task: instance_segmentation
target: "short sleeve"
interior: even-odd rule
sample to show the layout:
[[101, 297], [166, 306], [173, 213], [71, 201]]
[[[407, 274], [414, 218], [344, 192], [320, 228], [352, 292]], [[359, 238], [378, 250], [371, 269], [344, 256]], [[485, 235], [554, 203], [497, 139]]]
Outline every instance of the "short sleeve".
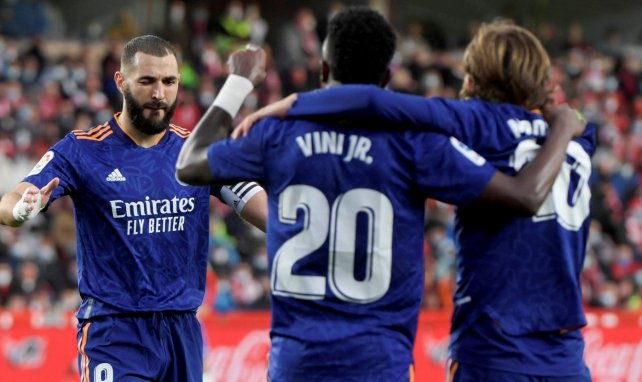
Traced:
[[74, 157], [78, 149], [75, 139], [68, 135], [48, 150], [40, 160], [23, 180], [25, 182], [29, 182], [40, 188], [44, 186], [57, 176], [60, 180], [58, 187], [54, 190], [49, 202], [50, 203], [63, 196], [71, 194], [76, 190], [77, 180], [76, 172], [73, 165], [74, 161]]

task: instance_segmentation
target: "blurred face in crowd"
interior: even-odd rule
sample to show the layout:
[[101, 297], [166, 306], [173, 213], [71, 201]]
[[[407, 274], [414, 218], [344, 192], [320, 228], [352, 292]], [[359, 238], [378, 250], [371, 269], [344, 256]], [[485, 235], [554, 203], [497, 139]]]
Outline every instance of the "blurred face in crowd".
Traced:
[[145, 134], [152, 135], [160, 133], [167, 129], [175, 111], [180, 77], [176, 57], [170, 54], [160, 57], [139, 52], [135, 56], [132, 64], [124, 67], [122, 71], [116, 73], [116, 82], [124, 97], [125, 107], [126, 112], [134, 127]]

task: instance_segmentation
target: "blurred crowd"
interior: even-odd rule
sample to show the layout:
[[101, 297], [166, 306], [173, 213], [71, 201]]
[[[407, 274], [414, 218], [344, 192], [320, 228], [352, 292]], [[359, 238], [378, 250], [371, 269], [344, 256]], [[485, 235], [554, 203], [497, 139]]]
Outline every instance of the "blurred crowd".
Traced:
[[[592, 220], [582, 285], [586, 306], [642, 311], [642, 191], [639, 180], [642, 172], [642, 44], [622, 44], [615, 29], [601, 41], [585, 42], [580, 24], [571, 24], [565, 32], [545, 23], [534, 29], [549, 51], [553, 62], [552, 81], [561, 87], [558, 97], [580, 110], [598, 126], [599, 147], [593, 159], [594, 173], [591, 180], [592, 200]], [[19, 37], [13, 30], [0, 30], [0, 194], [9, 191], [31, 168], [50, 146], [74, 129], [86, 129], [108, 120], [122, 105], [113, 81], [123, 42], [141, 32], [126, 13], [106, 32], [101, 44]], [[260, 5], [230, 1], [224, 13], [214, 15], [204, 6], [187, 7], [181, 0], [175, 0], [168, 6], [166, 37], [174, 42], [181, 58], [182, 84], [174, 122], [191, 130], [217, 94], [227, 74], [225, 64], [229, 52], [250, 42], [264, 47], [269, 57], [267, 79], [246, 101], [237, 118], [293, 92], [317, 88], [321, 42], [327, 20], [344, 6], [337, 1], [322, 16], [305, 7], [297, 8], [287, 23], [271, 26], [262, 18]], [[80, 300], [76, 286], [75, 232], [72, 203], [65, 197], [19, 229], [0, 227], [0, 310], [38, 312], [54, 322], [60, 313], [74, 312]], [[226, 205], [212, 199], [208, 285], [203, 311], [226, 312], [241, 309], [263, 309], [269, 307], [267, 260], [263, 233], [243, 222]], [[391, 89], [426, 96], [456, 97], [462, 81], [461, 58], [465, 45], [444, 46], [434, 42], [417, 21], [398, 30], [398, 51], [394, 60]], [[426, 269], [424, 306], [429, 309], [450, 309], [453, 288], [456, 245], [453, 230], [453, 207], [429, 199], [425, 230], [425, 259]]]

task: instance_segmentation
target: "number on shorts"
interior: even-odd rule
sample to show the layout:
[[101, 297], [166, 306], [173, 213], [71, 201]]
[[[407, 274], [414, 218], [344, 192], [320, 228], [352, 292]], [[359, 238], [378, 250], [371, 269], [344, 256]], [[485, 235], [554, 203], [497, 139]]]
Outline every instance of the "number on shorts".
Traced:
[[94, 382], [113, 382], [113, 367], [108, 363], [101, 363], [96, 366], [94, 370]]

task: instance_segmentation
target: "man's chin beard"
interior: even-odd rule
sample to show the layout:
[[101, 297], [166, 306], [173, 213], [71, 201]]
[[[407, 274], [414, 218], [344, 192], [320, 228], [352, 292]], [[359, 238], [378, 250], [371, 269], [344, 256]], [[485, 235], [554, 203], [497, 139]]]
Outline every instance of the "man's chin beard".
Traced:
[[145, 108], [133, 98], [133, 96], [129, 91], [125, 91], [124, 95], [126, 103], [126, 109], [134, 127], [143, 134], [150, 135], [155, 135], [163, 132], [168, 129], [171, 120], [174, 114], [177, 103], [177, 100], [171, 105], [164, 109], [165, 113], [164, 117], [160, 120], [155, 121], [151, 118], [146, 118], [144, 115]]
[[141, 114], [132, 115], [131, 118], [133, 126], [138, 130], [143, 133], [149, 135], [155, 135], [161, 133], [169, 128], [171, 117], [167, 109], [166, 113], [162, 120], [155, 121], [150, 118], [146, 118]]

